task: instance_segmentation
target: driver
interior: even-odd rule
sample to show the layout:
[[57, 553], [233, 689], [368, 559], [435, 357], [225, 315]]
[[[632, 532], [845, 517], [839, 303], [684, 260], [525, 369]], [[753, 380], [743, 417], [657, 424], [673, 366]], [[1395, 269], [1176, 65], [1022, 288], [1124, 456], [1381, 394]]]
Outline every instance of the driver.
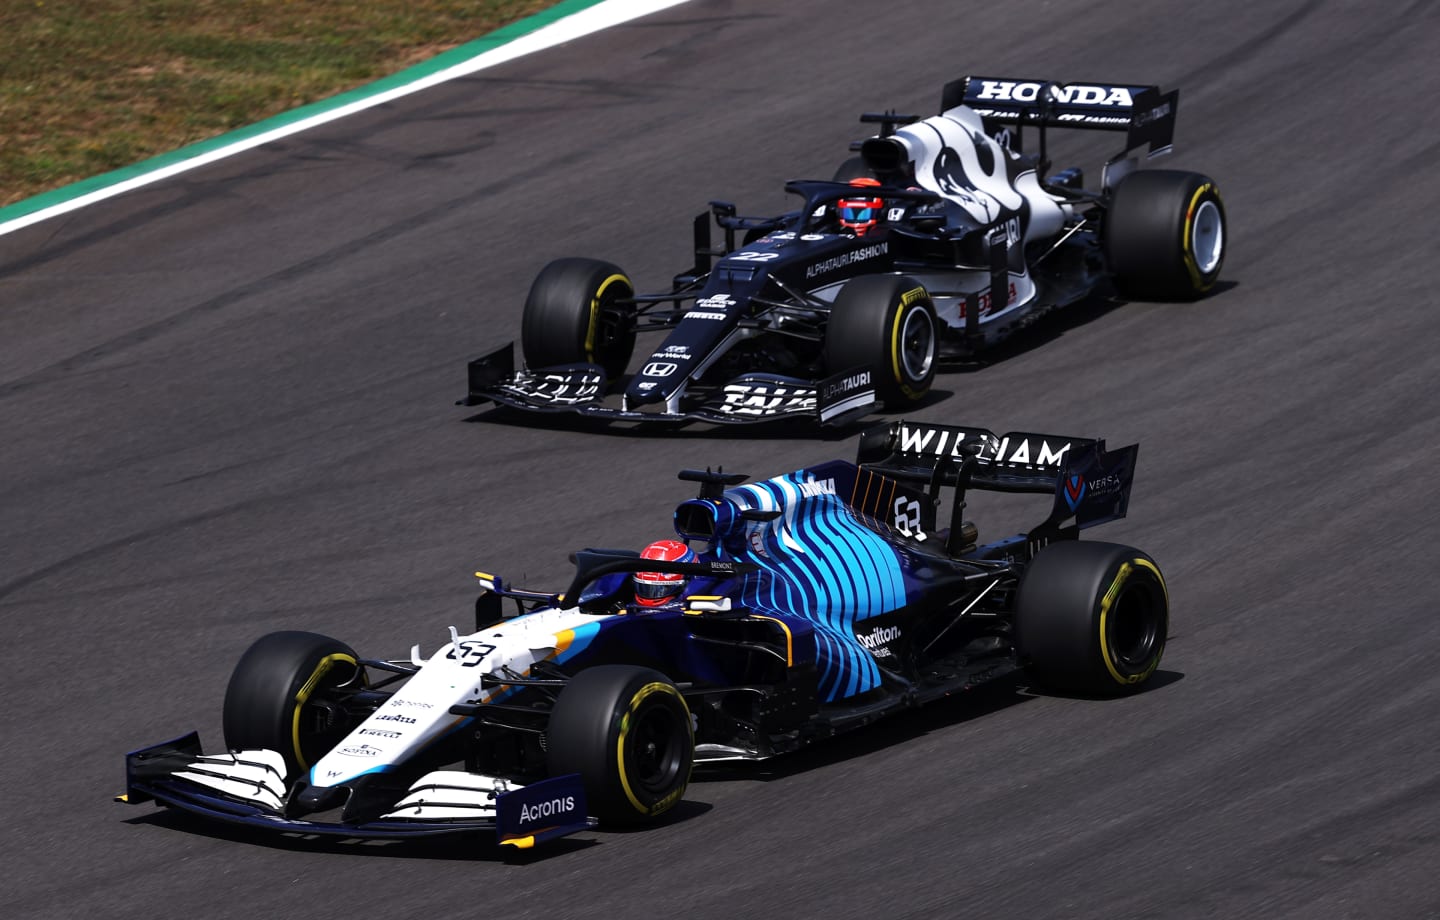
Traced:
[[[836, 203], [836, 209], [841, 227], [861, 237], [877, 225], [884, 207], [884, 199], [872, 195], [867, 196], [843, 198]], [[848, 181], [850, 185], [859, 189], [875, 188], [882, 185], [878, 180], [870, 177], [858, 177]]]
[[[635, 598], [638, 605], [645, 607], [658, 607], [676, 600], [687, 586], [689, 579], [682, 574], [663, 572], [636, 572], [633, 576]], [[653, 542], [641, 552], [641, 559], [688, 563], [697, 561], [696, 553], [680, 540], [667, 539]]]

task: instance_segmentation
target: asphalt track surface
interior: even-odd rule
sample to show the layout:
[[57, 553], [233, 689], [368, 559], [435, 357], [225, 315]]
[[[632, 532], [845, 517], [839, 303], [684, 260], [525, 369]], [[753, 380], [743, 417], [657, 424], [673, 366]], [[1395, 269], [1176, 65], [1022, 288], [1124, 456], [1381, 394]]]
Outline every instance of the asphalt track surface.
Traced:
[[[431, 91], [0, 239], [0, 602], [9, 678], [0, 720], [6, 793], [0, 911], [5, 917], [662, 917], [1428, 917], [1440, 915], [1440, 593], [1435, 572], [1438, 340], [1430, 205], [1440, 197], [1436, 4], [1017, 2], [966, 12], [944, 3], [786, 2], [701, 0]], [[781, 179], [830, 173], [868, 108], [934, 110], [943, 81], [965, 73], [1148, 82], [1183, 88], [1174, 166], [1213, 174], [1229, 205], [1231, 249], [1215, 296], [1191, 305], [1093, 303], [1041, 328], [990, 365], [946, 374], [920, 418], [1142, 442], [1131, 516], [1102, 535], [1149, 550], [1167, 573], [1174, 606], [1170, 645], [1153, 690], [1119, 701], [1030, 695], [1019, 681], [898, 719], [770, 767], [697, 778], [674, 821], [646, 832], [581, 834], [532, 861], [506, 862], [480, 844], [382, 848], [310, 845], [218, 832], [154, 809], [115, 806], [124, 751], [195, 728], [218, 745], [220, 702], [231, 664], [255, 636], [277, 628], [313, 628], [383, 657], [440, 645], [447, 625], [468, 623], [477, 565], [539, 587], [561, 583], [573, 547], [640, 544], [667, 533], [670, 506], [691, 494], [673, 472], [705, 463], [767, 476], [853, 450], [853, 442], [718, 432], [654, 439], [513, 425], [455, 406], [467, 357], [518, 334], [519, 304], [537, 267], [566, 253], [610, 257], [652, 287], [687, 263], [688, 218], [710, 197], [730, 197], [752, 214], [782, 208]], [[1114, 138], [1076, 135], [1053, 145], [1056, 161], [1097, 164]], [[985, 517], [982, 535], [1029, 524]]]

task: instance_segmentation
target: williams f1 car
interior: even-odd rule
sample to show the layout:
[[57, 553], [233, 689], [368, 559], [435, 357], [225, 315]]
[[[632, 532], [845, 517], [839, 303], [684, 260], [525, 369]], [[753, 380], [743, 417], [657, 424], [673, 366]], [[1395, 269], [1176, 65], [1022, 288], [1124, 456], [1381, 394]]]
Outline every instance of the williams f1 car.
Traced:
[[[625, 271], [607, 262], [573, 257], [552, 262], [539, 273], [524, 305], [520, 341], [525, 366], [517, 371], [513, 343], [469, 363], [467, 405], [492, 403], [533, 412], [557, 412], [624, 421], [736, 423], [799, 418], [842, 425], [878, 405], [903, 410], [925, 398], [939, 362], [973, 355], [1048, 312], [1087, 297], [1104, 284], [1130, 299], [1193, 300], [1214, 286], [1224, 257], [1225, 213], [1215, 182], [1199, 173], [1138, 169], [1139, 160], [1170, 151], [1179, 95], [1153, 86], [1084, 84], [968, 77], [945, 86], [940, 114], [926, 118], [888, 113], [861, 117], [881, 127], [829, 181], [792, 181], [785, 187], [805, 201], [798, 210], [770, 218], [742, 217], [731, 203], [716, 202], [694, 222], [696, 262], [662, 293], [638, 294]], [[1046, 132], [1055, 127], [1123, 131], [1126, 147], [1104, 165], [1098, 188], [1087, 189], [1079, 167], [1051, 172]], [[628, 373], [638, 332], [666, 333], [634, 373]], [[723, 245], [712, 240], [711, 219], [723, 232]], [[1025, 150], [1025, 131], [1035, 134], [1035, 151]]]
[[[363, 658], [341, 641], [309, 632], [278, 632], [261, 637], [238, 661], [223, 702], [224, 751], [205, 754], [196, 733], [128, 754], [126, 802], [156, 802], [216, 820], [295, 834], [370, 838], [485, 831], [516, 847], [601, 824], [644, 824], [682, 800], [695, 763], [765, 760], [1024, 668], [1034, 684], [1097, 696], [1134, 691], [1157, 671], [1168, 633], [1168, 595], [1159, 567], [1147, 554], [1127, 546], [1078, 540], [1081, 530], [1126, 515], [1138, 447], [1109, 450], [1100, 440], [898, 422], [862, 434], [857, 462], [832, 460], [756, 483], [727, 472], [682, 471], [700, 492], [672, 514], [679, 557], [590, 548], [576, 553], [574, 578], [561, 592], [520, 589], [482, 572], [473, 631], [450, 630], [434, 652], [395, 659]], [[974, 489], [1034, 493], [1049, 499], [1047, 515], [1028, 531], [985, 542], [963, 512]], [[669, 602], [640, 587], [672, 584]]]

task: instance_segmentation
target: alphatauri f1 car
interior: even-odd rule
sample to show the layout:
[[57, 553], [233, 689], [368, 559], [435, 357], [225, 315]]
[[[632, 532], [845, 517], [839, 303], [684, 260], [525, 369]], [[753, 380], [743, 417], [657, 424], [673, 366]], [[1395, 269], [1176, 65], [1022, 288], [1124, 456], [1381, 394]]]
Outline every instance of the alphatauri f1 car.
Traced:
[[[730, 472], [684, 471], [700, 492], [674, 509], [673, 526], [683, 555], [668, 560], [629, 551], [589, 549], [574, 553], [575, 577], [561, 592], [525, 590], [482, 572], [473, 631], [450, 630], [435, 652], [396, 659], [363, 658], [341, 641], [309, 632], [276, 632], [260, 638], [238, 661], [224, 698], [224, 752], [204, 754], [196, 733], [128, 754], [126, 802], [154, 801], [216, 820], [295, 834], [369, 838], [485, 831], [521, 848], [598, 823], [620, 825], [652, 822], [683, 799], [694, 763], [767, 759], [1023, 668], [1035, 684], [1100, 696], [1133, 691], [1154, 675], [1166, 642], [1169, 598], [1157, 563], [1136, 548], [1077, 539], [1082, 530], [1126, 515], [1138, 447], [1109, 450], [1101, 440], [904, 422], [865, 431], [855, 463], [837, 459], [754, 483]], [[1036, 493], [1049, 499], [1047, 515], [1030, 530], [986, 543], [963, 513], [972, 490]], [[668, 602], [640, 589], [658, 581], [674, 585]]]
[[[1129, 299], [1196, 299], [1216, 283], [1225, 251], [1225, 213], [1215, 182], [1197, 173], [1137, 168], [1140, 160], [1170, 151], [1179, 95], [1153, 86], [1071, 83], [968, 77], [945, 86], [940, 114], [926, 118], [888, 113], [861, 117], [881, 127], [829, 181], [792, 181], [785, 187], [805, 201], [799, 209], [774, 218], [742, 217], [731, 203], [715, 202], [694, 221], [696, 262], [661, 293], [637, 294], [628, 274], [609, 262], [573, 257], [552, 262], [538, 274], [523, 308], [521, 345], [525, 366], [517, 372], [513, 343], [469, 363], [467, 405], [493, 403], [526, 411], [568, 413], [621, 421], [738, 423], [800, 418], [844, 425], [878, 405], [905, 410], [925, 397], [940, 361], [973, 355], [1053, 309], [1078, 302], [1105, 284]], [[1057, 127], [1124, 132], [1125, 147], [1104, 165], [1098, 188], [1087, 189], [1079, 167], [1052, 172], [1046, 133]], [[633, 373], [627, 373], [639, 332], [665, 332], [665, 337]], [[712, 241], [711, 218], [723, 232], [723, 246]], [[1033, 152], [1022, 143], [1027, 128], [1036, 134]]]

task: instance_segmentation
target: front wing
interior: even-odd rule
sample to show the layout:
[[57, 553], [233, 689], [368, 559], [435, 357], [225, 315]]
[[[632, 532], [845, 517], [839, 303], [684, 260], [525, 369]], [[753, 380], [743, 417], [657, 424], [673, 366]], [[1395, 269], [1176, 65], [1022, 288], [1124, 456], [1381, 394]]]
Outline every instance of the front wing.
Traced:
[[613, 421], [659, 424], [679, 424], [698, 421], [725, 425], [801, 419], [822, 425], [844, 425], [869, 411], [877, 405], [871, 372], [861, 367], [815, 382], [757, 372], [735, 377], [702, 403], [677, 411], [632, 409], [607, 404], [607, 381], [603, 369], [590, 363], [515, 371], [513, 343], [468, 363], [468, 395], [460, 404], [473, 406], [489, 402], [528, 412], [570, 414]]
[[116, 800], [132, 805], [150, 801], [223, 823], [283, 833], [338, 838], [394, 839], [483, 832], [494, 833], [499, 844], [525, 849], [544, 841], [591, 828], [597, 822], [587, 816], [583, 787], [578, 773], [522, 785], [457, 771], [436, 771], [419, 778], [386, 816], [364, 823], [314, 821], [285, 815], [286, 788], [282, 774], [283, 758], [271, 751], [247, 751], [205, 756], [196, 732], [173, 740], [126, 754], [126, 792]]

